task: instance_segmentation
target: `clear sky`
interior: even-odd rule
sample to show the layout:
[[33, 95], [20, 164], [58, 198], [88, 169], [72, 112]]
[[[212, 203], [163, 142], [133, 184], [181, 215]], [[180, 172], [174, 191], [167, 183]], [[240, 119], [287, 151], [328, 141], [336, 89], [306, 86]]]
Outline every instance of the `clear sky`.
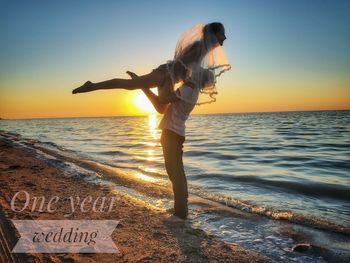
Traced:
[[177, 39], [182, 32], [197, 23], [221, 22], [225, 25], [227, 38], [224, 44], [225, 51], [233, 68], [221, 76], [217, 82], [218, 92], [217, 103], [196, 107], [194, 113], [244, 112], [342, 109], [350, 109], [350, 1], [295, 0], [291, 1], [190, 1], [143, 0], [107, 1], [0, 1], [0, 117], [7, 118], [135, 115], [147, 113], [140, 91], [107, 90], [75, 95], [71, 95], [71, 90], [89, 80], [96, 82], [118, 77], [127, 77], [125, 70], [132, 70], [139, 74], [147, 73], [173, 57]]

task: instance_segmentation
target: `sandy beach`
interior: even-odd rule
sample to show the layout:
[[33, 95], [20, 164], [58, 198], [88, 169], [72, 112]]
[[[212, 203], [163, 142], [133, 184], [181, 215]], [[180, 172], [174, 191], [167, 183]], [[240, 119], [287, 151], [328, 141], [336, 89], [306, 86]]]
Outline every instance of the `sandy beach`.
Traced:
[[[0, 179], [1, 193], [0, 197], [1, 211], [1, 262], [171, 262], [270, 262], [270, 260], [251, 251], [244, 249], [238, 245], [230, 244], [218, 240], [213, 236], [209, 236], [200, 230], [191, 228], [188, 224], [169, 220], [170, 213], [155, 210], [148, 207], [143, 203], [138, 202], [123, 194], [104, 187], [99, 187], [75, 178], [67, 178], [62, 171], [41, 160], [36, 159], [31, 152], [15, 144], [9, 139], [1, 137], [0, 144], [0, 167], [1, 175]], [[19, 235], [11, 221], [12, 219], [34, 220], [120, 220], [111, 237], [121, 253], [68, 254], [64, 253], [56, 254], [18, 254], [10, 253], [18, 239]], [[47, 198], [58, 196], [61, 200], [55, 212], [32, 210], [31, 204], [21, 212], [16, 212], [11, 209], [11, 200], [18, 191], [25, 191], [31, 196], [43, 196]], [[78, 196], [82, 197], [91, 196], [92, 199], [103, 196], [107, 198], [115, 198], [112, 211], [88, 211], [84, 212], [77, 210], [71, 214], [68, 196]], [[21, 206], [25, 201], [24, 195], [18, 195], [16, 205]]]

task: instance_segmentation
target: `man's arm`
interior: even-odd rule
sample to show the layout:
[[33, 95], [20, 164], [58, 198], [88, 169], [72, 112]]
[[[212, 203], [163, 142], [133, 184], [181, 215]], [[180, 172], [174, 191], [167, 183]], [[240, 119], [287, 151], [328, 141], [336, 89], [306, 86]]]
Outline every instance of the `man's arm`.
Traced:
[[[149, 89], [147, 88], [143, 88], [142, 90], [147, 97], [151, 102], [158, 113], [163, 114], [168, 105], [168, 103], [161, 103], [159, 97], [155, 94]], [[138, 76], [134, 73], [129, 71], [127, 71], [127, 73], [131, 78], [135, 78]]]
[[170, 103], [179, 101], [181, 99], [176, 95], [177, 94], [173, 91], [165, 93], [164, 93], [160, 96], [158, 97], [160, 102], [160, 103], [164, 104], [168, 104]]

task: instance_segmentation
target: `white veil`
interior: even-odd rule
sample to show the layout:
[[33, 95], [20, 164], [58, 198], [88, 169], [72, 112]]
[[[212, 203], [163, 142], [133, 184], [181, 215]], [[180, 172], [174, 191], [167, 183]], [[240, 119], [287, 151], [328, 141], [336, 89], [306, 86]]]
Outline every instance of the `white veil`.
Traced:
[[[216, 98], [215, 97], [217, 93], [216, 85], [217, 79], [222, 73], [231, 69], [231, 67], [225, 54], [222, 46], [218, 44], [216, 38], [208, 25], [198, 24], [183, 33], [180, 37], [177, 43], [174, 58], [171, 64], [174, 67], [175, 62], [180, 62], [187, 70], [187, 75], [184, 81], [188, 81], [194, 84], [195, 88], [199, 88], [202, 95], [196, 104], [198, 105], [215, 102]], [[170, 72], [174, 72], [174, 68], [171, 68], [170, 67]]]

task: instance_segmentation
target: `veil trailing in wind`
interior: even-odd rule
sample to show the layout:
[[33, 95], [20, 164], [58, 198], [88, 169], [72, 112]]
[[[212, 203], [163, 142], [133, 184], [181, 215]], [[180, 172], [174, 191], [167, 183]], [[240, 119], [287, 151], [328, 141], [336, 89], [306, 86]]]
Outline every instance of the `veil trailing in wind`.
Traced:
[[183, 82], [191, 82], [194, 86], [196, 88], [200, 89], [200, 98], [197, 103], [197, 105], [211, 103], [216, 101], [217, 90], [216, 86], [217, 78], [223, 73], [231, 69], [231, 67], [225, 54], [222, 46], [218, 42], [212, 30], [210, 30], [209, 25], [198, 24], [183, 33], [180, 37], [177, 43], [174, 58], [168, 65], [168, 70], [173, 79], [176, 64], [180, 63], [187, 71], [186, 76]]

